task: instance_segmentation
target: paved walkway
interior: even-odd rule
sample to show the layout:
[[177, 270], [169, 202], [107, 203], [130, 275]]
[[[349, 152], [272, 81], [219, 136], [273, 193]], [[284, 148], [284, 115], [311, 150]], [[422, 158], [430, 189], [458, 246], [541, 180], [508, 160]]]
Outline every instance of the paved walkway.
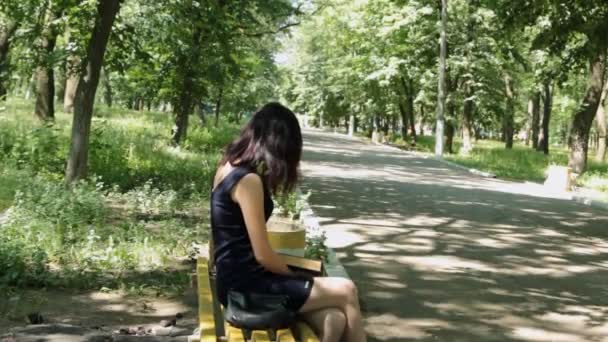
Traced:
[[330, 245], [336, 248], [349, 273], [358, 285], [365, 306], [366, 328], [371, 341], [608, 341], [608, 212], [592, 208], [561, 198], [561, 194], [543, 194], [543, 187], [482, 178], [431, 159], [381, 146], [373, 145], [341, 135], [308, 131], [305, 135], [305, 151], [302, 169], [306, 187], [314, 191], [309, 201], [328, 233]]

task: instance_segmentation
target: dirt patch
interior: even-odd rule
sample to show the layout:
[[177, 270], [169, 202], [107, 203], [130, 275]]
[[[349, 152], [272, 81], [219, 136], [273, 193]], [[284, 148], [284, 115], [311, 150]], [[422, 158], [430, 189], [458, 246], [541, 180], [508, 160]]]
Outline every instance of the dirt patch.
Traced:
[[7, 333], [17, 327], [23, 327], [30, 323], [27, 316], [32, 313], [39, 313], [43, 318], [44, 324], [62, 324], [109, 332], [127, 327], [142, 327], [146, 329], [157, 327], [162, 320], [174, 319], [178, 313], [177, 326], [192, 331], [197, 327], [197, 299], [195, 289], [188, 289], [181, 297], [158, 297], [154, 295], [132, 296], [116, 291], [108, 293], [98, 291], [76, 292], [64, 290], [28, 290], [6, 296], [0, 297], [0, 335]]

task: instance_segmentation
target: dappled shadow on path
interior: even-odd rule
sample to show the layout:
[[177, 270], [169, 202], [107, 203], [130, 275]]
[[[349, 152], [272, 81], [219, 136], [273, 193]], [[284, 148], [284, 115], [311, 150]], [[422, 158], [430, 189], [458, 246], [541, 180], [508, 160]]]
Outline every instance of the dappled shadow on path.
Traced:
[[[15, 293], [0, 297], [0, 335], [7, 333], [13, 328], [23, 326], [26, 322], [26, 317], [29, 313], [38, 312], [44, 317], [44, 322], [51, 324], [64, 324], [97, 330], [102, 333], [109, 333], [122, 327], [147, 327], [157, 326], [162, 319], [173, 319], [178, 312], [183, 316], [178, 322], [178, 327], [192, 331], [198, 326], [197, 298], [195, 289], [190, 287], [175, 292], [169, 291], [169, 286], [165, 285], [161, 287], [159, 281], [165, 278], [156, 271], [135, 271], [124, 277], [125, 284], [132, 284], [123, 291], [119, 290], [109, 291], [93, 291], [62, 289], [22, 289]], [[35, 330], [29, 329], [27, 334], [36, 334]], [[160, 286], [156, 288], [152, 285], [157, 284]], [[40, 340], [44, 340], [43, 336], [39, 336]]]
[[357, 283], [366, 306], [367, 329], [373, 340], [406, 341], [601, 341], [608, 335], [608, 236], [608, 214], [561, 198], [559, 193], [545, 193], [541, 187], [480, 178], [433, 160], [329, 134], [307, 133], [303, 171], [306, 187], [314, 190], [310, 201], [347, 269]]

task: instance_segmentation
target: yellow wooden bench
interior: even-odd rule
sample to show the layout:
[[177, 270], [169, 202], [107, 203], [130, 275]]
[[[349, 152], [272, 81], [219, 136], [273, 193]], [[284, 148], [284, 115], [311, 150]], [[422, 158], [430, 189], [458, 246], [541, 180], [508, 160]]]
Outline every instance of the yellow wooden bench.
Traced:
[[[311, 328], [304, 322], [297, 322], [295, 329], [286, 329], [277, 331], [275, 336], [270, 336], [274, 333], [263, 331], [252, 331], [250, 337], [244, 332], [237, 328], [231, 326], [224, 321], [221, 306], [215, 295], [213, 277], [210, 271], [210, 259], [206, 256], [199, 256], [197, 262], [197, 279], [199, 310], [200, 342], [215, 342], [219, 341], [236, 342], [254, 341], [301, 342], [319, 342], [319, 338], [315, 334]], [[283, 256], [288, 264], [299, 263], [298, 258]]]

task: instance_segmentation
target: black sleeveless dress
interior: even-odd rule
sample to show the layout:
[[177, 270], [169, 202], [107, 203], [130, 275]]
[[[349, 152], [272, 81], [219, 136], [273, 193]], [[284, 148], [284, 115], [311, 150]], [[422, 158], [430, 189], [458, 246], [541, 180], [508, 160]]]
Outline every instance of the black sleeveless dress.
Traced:
[[[217, 294], [221, 303], [226, 305], [226, 297], [229, 290], [269, 294], [281, 294], [288, 297], [288, 307], [296, 313], [309, 297], [313, 282], [313, 278], [293, 277], [272, 273], [259, 264], [255, 258], [240, 206], [231, 199], [231, 190], [244, 176], [250, 173], [255, 173], [255, 169], [247, 166], [236, 166], [216, 187], [211, 194], [211, 223], [214, 246], [214, 257], [217, 274], [216, 278]], [[264, 208], [266, 221], [270, 217], [274, 207], [269, 190], [264, 185]]]

